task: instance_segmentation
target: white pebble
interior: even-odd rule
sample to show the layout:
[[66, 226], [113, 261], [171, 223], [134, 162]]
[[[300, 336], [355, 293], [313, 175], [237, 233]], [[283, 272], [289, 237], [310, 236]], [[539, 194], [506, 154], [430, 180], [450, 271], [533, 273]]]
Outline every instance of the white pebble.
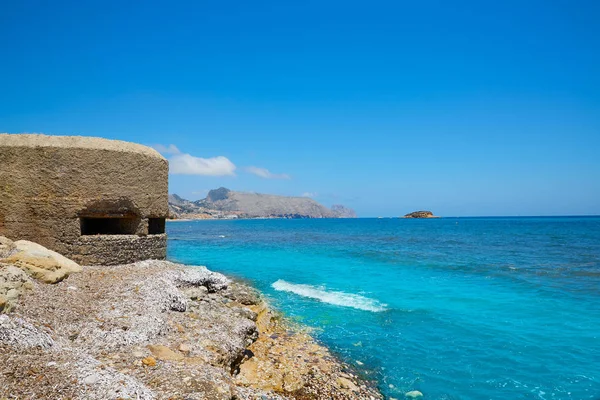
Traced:
[[84, 379], [84, 383], [87, 385], [91, 385], [95, 384], [98, 380], [98, 376], [96, 375], [89, 375]]

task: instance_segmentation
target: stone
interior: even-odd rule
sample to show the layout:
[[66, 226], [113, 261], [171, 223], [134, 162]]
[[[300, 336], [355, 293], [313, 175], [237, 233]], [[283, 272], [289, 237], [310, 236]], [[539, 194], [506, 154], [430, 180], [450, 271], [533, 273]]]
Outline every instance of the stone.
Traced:
[[134, 351], [133, 354], [134, 357], [139, 358], [143, 358], [145, 354], [145, 352], [141, 351]]
[[410, 391], [405, 394], [405, 397], [415, 399], [422, 398], [423, 396], [423, 395], [420, 391], [414, 390], [412, 391]]
[[191, 351], [191, 347], [187, 344], [184, 343], [179, 346], [179, 351], [180, 351], [184, 353], [189, 353]]
[[337, 380], [338, 383], [341, 388], [351, 390], [349, 391], [357, 392], [360, 390], [359, 389], [354, 382], [353, 382], [349, 379], [340, 376]]
[[11, 255], [15, 251], [15, 247], [13, 241], [3, 236], [0, 236], [0, 259], [5, 258]]
[[10, 256], [0, 261], [19, 267], [33, 277], [47, 283], [56, 283], [68, 277], [70, 273], [79, 272], [83, 269], [77, 263], [63, 256], [36, 243], [24, 240], [14, 242], [17, 251]]
[[28, 275], [22, 270], [13, 265], [0, 263], [0, 296], [2, 305], [0, 307], [0, 311], [7, 312], [11, 310], [14, 304], [22, 293], [26, 290], [31, 289], [33, 285]]
[[8, 300], [5, 296], [1, 295], [0, 296], [0, 312], [3, 312], [7, 307], [8, 309]]
[[148, 345], [147, 347], [158, 360], [169, 361], [181, 361], [184, 357], [180, 354], [172, 350], [168, 347], [163, 345]]
[[153, 367], [151, 366], [156, 366], [156, 359], [153, 357], [150, 356], [143, 359], [142, 358], [142, 363], [143, 365]]
[[94, 374], [88, 376], [84, 379], [84, 383], [87, 385], [94, 385], [98, 380], [98, 376]]
[[185, 293], [189, 299], [194, 300], [200, 300], [205, 297], [208, 293], [208, 289], [207, 288], [203, 286], [198, 286], [200, 287], [192, 287], [185, 289]]
[[259, 304], [261, 300], [259, 295], [257, 291], [251, 288], [244, 285], [234, 284], [229, 286], [225, 295], [226, 297], [244, 305], [254, 305]]

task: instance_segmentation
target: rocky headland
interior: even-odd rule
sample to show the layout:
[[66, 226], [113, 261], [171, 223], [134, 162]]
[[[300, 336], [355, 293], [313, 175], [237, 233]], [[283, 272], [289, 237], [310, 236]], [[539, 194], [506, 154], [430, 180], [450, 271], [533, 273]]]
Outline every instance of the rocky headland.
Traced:
[[82, 267], [60, 255], [31, 242], [10, 240], [0, 236], [0, 398], [75, 399], [203, 399], [211, 400], [260, 399], [382, 399], [380, 394], [305, 332], [293, 328], [273, 310], [255, 290], [202, 267], [188, 267], [166, 261], [141, 261], [128, 265]]
[[342, 205], [334, 205], [329, 209], [311, 198], [303, 197], [291, 197], [266, 194], [233, 191], [222, 187], [208, 192], [206, 198], [195, 201], [186, 200], [175, 194], [169, 195], [169, 213], [172, 219], [222, 219], [245, 218], [287, 218], [291, 219], [310, 218], [356, 218], [356, 214], [353, 210]]

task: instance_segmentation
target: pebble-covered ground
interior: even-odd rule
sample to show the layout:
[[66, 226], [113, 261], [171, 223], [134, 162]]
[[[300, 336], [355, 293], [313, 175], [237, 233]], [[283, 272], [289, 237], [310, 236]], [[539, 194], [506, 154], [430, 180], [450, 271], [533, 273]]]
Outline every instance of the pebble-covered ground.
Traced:
[[164, 261], [144, 261], [133, 264], [109, 267], [86, 267], [57, 284], [33, 283], [16, 302], [9, 313], [0, 315], [0, 398], [37, 399], [210, 399], [382, 399], [381, 395], [302, 331], [290, 329], [264, 302], [254, 290], [201, 267], [188, 267]]

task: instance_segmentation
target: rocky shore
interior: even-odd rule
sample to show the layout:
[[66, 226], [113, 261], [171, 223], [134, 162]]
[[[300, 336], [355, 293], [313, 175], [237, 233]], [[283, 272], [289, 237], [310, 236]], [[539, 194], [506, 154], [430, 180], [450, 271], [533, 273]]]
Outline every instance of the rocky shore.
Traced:
[[306, 333], [290, 327], [253, 289], [203, 267], [188, 267], [166, 261], [142, 261], [128, 265], [82, 267], [49, 250], [0, 237], [0, 361], [0, 398], [37, 399], [196, 399], [218, 400], [253, 399], [382, 399], [381, 395]]

